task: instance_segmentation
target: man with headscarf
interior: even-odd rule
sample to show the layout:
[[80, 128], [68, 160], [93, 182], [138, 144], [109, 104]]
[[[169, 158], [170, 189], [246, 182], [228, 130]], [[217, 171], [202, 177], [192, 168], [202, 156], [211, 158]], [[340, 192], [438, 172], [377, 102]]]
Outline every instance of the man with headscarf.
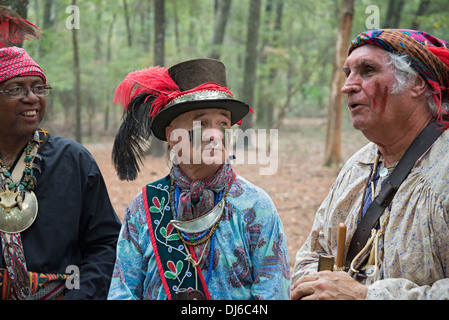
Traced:
[[[361, 131], [371, 142], [347, 161], [317, 213], [311, 233], [297, 254], [292, 280], [292, 299], [449, 299], [449, 197], [448, 193], [449, 177], [449, 147], [448, 116], [449, 56], [448, 43], [422, 31], [392, 29], [363, 31], [351, 44], [348, 57], [343, 67], [347, 79], [342, 89], [352, 115], [354, 128]], [[343, 266], [339, 265], [337, 271], [317, 271], [320, 256], [337, 256], [339, 245], [343, 250]], [[346, 238], [337, 244], [338, 228], [341, 223], [345, 223], [347, 230]], [[410, 171], [404, 169], [408, 165]]]
[[51, 89], [41, 68], [21, 47], [7, 47], [12, 43], [19, 43], [30, 36], [39, 36], [38, 28], [5, 7], [0, 7], [0, 197], [0, 229], [2, 257], [0, 261], [0, 299], [32, 300], [55, 299], [106, 299], [115, 258], [115, 249], [120, 223], [113, 209], [100, 171], [95, 161], [86, 149], [76, 142], [50, 134], [38, 127], [45, 114], [46, 98]]

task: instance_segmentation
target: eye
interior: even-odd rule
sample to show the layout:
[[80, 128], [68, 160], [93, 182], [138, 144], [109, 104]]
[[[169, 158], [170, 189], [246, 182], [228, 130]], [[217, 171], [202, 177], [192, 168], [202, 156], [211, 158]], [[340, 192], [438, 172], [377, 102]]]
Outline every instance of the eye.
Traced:
[[362, 75], [366, 76], [370, 76], [371, 75], [375, 72], [375, 68], [371, 66], [366, 66], [362, 71]]
[[45, 91], [45, 86], [41, 85], [36, 85], [38, 86], [33, 87], [35, 93], [38, 94], [43, 94]]
[[12, 87], [14, 88], [10, 88], [9, 91], [10, 93], [14, 95], [14, 94], [18, 94], [22, 92], [24, 88], [22, 87]]

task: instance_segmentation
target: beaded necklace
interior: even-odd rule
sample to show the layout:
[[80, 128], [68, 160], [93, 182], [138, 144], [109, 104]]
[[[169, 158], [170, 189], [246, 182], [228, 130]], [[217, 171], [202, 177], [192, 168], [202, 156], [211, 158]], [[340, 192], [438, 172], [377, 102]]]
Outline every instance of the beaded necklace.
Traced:
[[[215, 232], [221, 219], [213, 226], [213, 227], [209, 229], [202, 232], [195, 236], [191, 235], [190, 236], [185, 233], [180, 231], [175, 228], [187, 250], [187, 246], [197, 246], [201, 244], [210, 241], [209, 258], [209, 265], [208, 272], [206, 278], [206, 283], [208, 283], [210, 279], [212, 272], [214, 252], [215, 236]], [[172, 183], [170, 200], [172, 207], [172, 211], [176, 217], [177, 213], [180, 193], [180, 188], [174, 182]], [[224, 198], [225, 202], [231, 184], [231, 180], [226, 189], [221, 191], [215, 195], [214, 206], [215, 206]], [[203, 252], [197, 262], [191, 261], [193, 265], [194, 264], [198, 265], [201, 261], [206, 250], [207, 244], [206, 243]]]
[[39, 157], [37, 154], [39, 143], [37, 131], [33, 137], [29, 141], [21, 154], [10, 168], [7, 168], [3, 161], [1, 154], [0, 157], [0, 227], [1, 243], [9, 281], [18, 299], [28, 299], [32, 292], [29, 286], [29, 279], [20, 233], [30, 227], [33, 223], [37, 215], [38, 209], [38, 203], [37, 198], [33, 191], [37, 183], [33, 173], [34, 169], [40, 170], [39, 166], [33, 163], [35, 157]]
[[[17, 172], [7, 168], [4, 163], [0, 154], [0, 231], [7, 232], [19, 232], [24, 230], [29, 227], [35, 219], [37, 212], [37, 200], [33, 192], [36, 183], [36, 179], [32, 173], [34, 166], [33, 162], [34, 158], [32, 152], [36, 146], [36, 141], [31, 138], [23, 151], [16, 161], [25, 161], [17, 164]], [[16, 168], [15, 164], [12, 167]], [[20, 178], [18, 176], [22, 174]]]
[[0, 184], [3, 191], [7, 191], [5, 187], [7, 187], [9, 191], [14, 192], [20, 191], [22, 195], [25, 190], [32, 191], [34, 188], [36, 183], [36, 179], [31, 175], [33, 158], [31, 154], [33, 147], [34, 140], [30, 139], [27, 144], [23, 151], [26, 155], [24, 160], [25, 162], [25, 167], [21, 180], [18, 182], [12, 180], [12, 175], [8, 168], [4, 164], [2, 159], [2, 155], [0, 153], [0, 172], [1, 182]]

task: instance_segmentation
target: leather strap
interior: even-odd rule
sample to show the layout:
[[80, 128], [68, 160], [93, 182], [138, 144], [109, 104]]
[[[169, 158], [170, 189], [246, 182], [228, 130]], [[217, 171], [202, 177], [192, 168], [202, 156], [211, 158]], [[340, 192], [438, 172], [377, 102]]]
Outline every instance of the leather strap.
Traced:
[[385, 209], [390, 203], [399, 188], [401, 184], [406, 178], [417, 161], [433, 144], [442, 133], [442, 124], [437, 122], [431, 122], [418, 136], [413, 142], [407, 150], [383, 186], [379, 194], [370, 205], [367, 211], [362, 219], [353, 236], [347, 253], [346, 262], [348, 264], [352, 261], [357, 254], [365, 245], [374, 227]]

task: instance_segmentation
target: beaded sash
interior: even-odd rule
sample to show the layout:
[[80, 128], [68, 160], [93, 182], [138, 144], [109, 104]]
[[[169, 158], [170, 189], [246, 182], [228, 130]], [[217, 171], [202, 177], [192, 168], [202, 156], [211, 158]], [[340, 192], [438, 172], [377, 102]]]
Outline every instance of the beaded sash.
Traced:
[[206, 283], [199, 266], [196, 266], [196, 272], [201, 280], [196, 284], [195, 271], [191, 263], [188, 262], [193, 258], [196, 262], [197, 260], [193, 247], [186, 248], [179, 235], [170, 222], [173, 218], [172, 209], [170, 205], [170, 184], [171, 180], [169, 176], [144, 187], [142, 191], [144, 206], [151, 240], [159, 272], [165, 292], [169, 301], [176, 299], [176, 293], [183, 289], [192, 290], [196, 289], [202, 292], [209, 301], [211, 298], [207, 288]]

